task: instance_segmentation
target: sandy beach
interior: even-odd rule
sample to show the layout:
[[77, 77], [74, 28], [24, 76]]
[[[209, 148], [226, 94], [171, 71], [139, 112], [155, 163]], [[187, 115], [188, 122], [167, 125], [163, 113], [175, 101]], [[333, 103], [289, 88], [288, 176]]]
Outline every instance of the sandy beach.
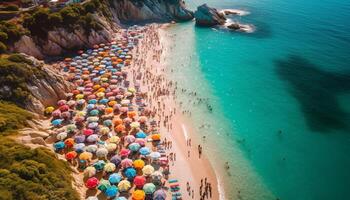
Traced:
[[[168, 52], [170, 42], [165, 35], [167, 25], [150, 25], [143, 40], [138, 48], [138, 57], [131, 66], [130, 69], [133, 73], [133, 76], [137, 76], [137, 74], [146, 74], [142, 80], [144, 91], [150, 91], [148, 98], [151, 107], [157, 111], [156, 119], [160, 122], [160, 129], [166, 141], [172, 141], [172, 147], [167, 150], [169, 155], [176, 155], [176, 160], [170, 157], [171, 163], [171, 177], [179, 179], [183, 195], [185, 199], [201, 199], [201, 195], [199, 195], [204, 193], [204, 186], [205, 182], [212, 184], [211, 199], [219, 199], [216, 176], [211, 164], [202, 152], [199, 158], [198, 146], [200, 143], [195, 138], [195, 132], [187, 116], [183, 115], [179, 106], [176, 102], [175, 93], [176, 84], [167, 79], [165, 72], [166, 65], [163, 59]], [[187, 183], [189, 183], [189, 193], [187, 190]], [[203, 185], [201, 190], [201, 181]]]

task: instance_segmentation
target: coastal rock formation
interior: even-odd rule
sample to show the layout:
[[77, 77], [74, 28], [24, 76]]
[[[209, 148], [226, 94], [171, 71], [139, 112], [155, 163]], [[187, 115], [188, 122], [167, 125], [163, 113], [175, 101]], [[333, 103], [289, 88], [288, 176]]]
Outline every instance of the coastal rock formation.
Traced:
[[[15, 52], [19, 52], [24, 53], [28, 55], [34, 56], [35, 58], [42, 59], [46, 56], [56, 56], [60, 55], [65, 52], [75, 49], [90, 47], [95, 44], [106, 43], [112, 40], [113, 35], [113, 31], [117, 29], [117, 25], [114, 26], [105, 24], [102, 26], [102, 30], [91, 30], [88, 32], [81, 27], [74, 30], [70, 31], [64, 28], [57, 28], [47, 33], [47, 38], [45, 39], [35, 37], [31, 37], [26, 35], [22, 36], [20, 40], [14, 43], [10, 50]], [[103, 18], [99, 18], [101, 25], [105, 19]]]
[[138, 0], [113, 0], [109, 1], [112, 13], [112, 14], [122, 22], [130, 23], [131, 22], [140, 22], [144, 21], [147, 22], [152, 21], [169, 22], [172, 20], [184, 21], [188, 20], [192, 20], [194, 16], [192, 11], [186, 9], [185, 4], [183, 0], [146, 0], [142, 1]]
[[209, 7], [207, 4], [203, 4], [203, 5], [197, 7], [197, 9], [194, 14], [194, 16], [196, 20], [196, 25], [198, 26], [202, 26], [209, 27], [217, 25], [223, 25], [226, 21], [226, 19], [223, 14], [219, 12], [214, 8]]

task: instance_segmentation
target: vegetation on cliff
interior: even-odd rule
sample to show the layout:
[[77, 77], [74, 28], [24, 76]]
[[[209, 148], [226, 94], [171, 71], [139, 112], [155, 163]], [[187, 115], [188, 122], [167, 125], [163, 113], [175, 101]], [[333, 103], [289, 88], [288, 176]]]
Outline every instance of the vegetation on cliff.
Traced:
[[78, 196], [76, 192], [72, 187], [72, 179], [70, 175], [71, 170], [67, 163], [61, 160], [58, 160], [50, 150], [42, 148], [31, 149], [8, 138], [1, 136], [0, 139], [0, 199], [13, 200], [11, 199], [22, 200], [28, 199], [45, 200], [77, 200]]
[[14, 104], [8, 102], [0, 101], [0, 131], [1, 135], [8, 135], [14, 132], [18, 129], [23, 128], [27, 125], [27, 120], [31, 120], [33, 117], [33, 115], [27, 111], [19, 107]]
[[1, 84], [0, 93], [0, 99], [3, 100], [12, 102], [22, 107], [24, 106], [26, 100], [30, 97], [30, 93], [28, 90], [28, 85], [32, 80], [33, 76], [40, 78], [44, 77], [45, 73], [41, 70], [40, 71], [40, 66], [34, 66], [31, 60], [26, 59], [25, 57], [19, 54], [12, 54], [10, 55], [2, 55], [0, 58], [0, 86]]

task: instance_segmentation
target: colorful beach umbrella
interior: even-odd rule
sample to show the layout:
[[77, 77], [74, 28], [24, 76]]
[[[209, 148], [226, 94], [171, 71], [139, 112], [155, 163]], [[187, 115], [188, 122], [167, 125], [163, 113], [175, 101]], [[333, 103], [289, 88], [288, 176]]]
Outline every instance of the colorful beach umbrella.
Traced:
[[143, 176], [136, 176], [133, 181], [133, 182], [135, 186], [140, 188], [143, 187], [143, 186], [146, 182], [146, 178]]
[[135, 200], [144, 200], [145, 198], [145, 192], [142, 190], [135, 190], [132, 194], [132, 199]]
[[120, 192], [128, 191], [131, 187], [131, 186], [130, 182], [126, 180], [123, 180], [118, 183], [118, 188]]
[[153, 194], [155, 192], [156, 188], [156, 186], [152, 183], [146, 183], [143, 187], [143, 191], [147, 194]]
[[117, 184], [122, 180], [122, 176], [121, 175], [117, 173], [114, 173], [110, 175], [108, 180], [110, 180], [108, 181], [112, 184]]
[[88, 189], [92, 189], [97, 188], [95, 187], [99, 184], [99, 180], [95, 177], [92, 177], [88, 179], [85, 184]]
[[154, 171], [154, 167], [150, 165], [147, 165], [143, 167], [142, 171], [145, 176], [150, 176]]
[[124, 175], [129, 179], [133, 179], [136, 175], [136, 170], [134, 168], [130, 167], [124, 170]]
[[114, 185], [113, 185], [109, 187], [105, 190], [105, 195], [108, 197], [113, 197], [117, 195], [118, 193], [118, 188]]

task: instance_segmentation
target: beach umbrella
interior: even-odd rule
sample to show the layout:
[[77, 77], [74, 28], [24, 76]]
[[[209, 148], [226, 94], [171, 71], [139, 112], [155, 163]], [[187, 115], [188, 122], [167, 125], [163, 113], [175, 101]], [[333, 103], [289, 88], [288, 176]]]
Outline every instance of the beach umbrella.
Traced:
[[96, 156], [99, 158], [103, 158], [107, 156], [108, 155], [108, 151], [105, 147], [102, 147], [98, 148], [96, 152]]
[[107, 127], [102, 127], [100, 130], [100, 134], [105, 135], [109, 133], [110, 131], [111, 130]]
[[56, 151], [60, 150], [65, 148], [65, 143], [63, 141], [59, 141], [59, 142], [54, 143], [54, 145], [53, 145]]
[[65, 140], [63, 139], [67, 138], [68, 134], [66, 132], [62, 132], [58, 134], [57, 134], [56, 138], [59, 140]]
[[[58, 110], [53, 111], [52, 114], [53, 117], [60, 117], [61, 115], [61, 111], [57, 109]], [[52, 124], [53, 125], [55, 125], [53, 121], [54, 121], [53, 119]], [[55, 123], [57, 123], [56, 121]], [[61, 123], [61, 122], [60, 121], [60, 123]]]
[[129, 179], [133, 179], [136, 175], [136, 170], [134, 168], [130, 167], [124, 170], [124, 175]]
[[166, 200], [167, 194], [166, 196], [166, 192], [162, 189], [158, 189], [160, 190], [155, 191], [153, 195], [153, 200]]
[[131, 186], [130, 182], [126, 180], [123, 180], [118, 183], [118, 188], [120, 192], [128, 191], [129, 190]]
[[145, 192], [142, 190], [135, 190], [132, 194], [132, 200], [144, 200], [145, 198]]
[[88, 168], [85, 168], [84, 172], [84, 176], [86, 177], [90, 177], [95, 176], [96, 172], [96, 169], [94, 167], [90, 166], [86, 167]]
[[141, 147], [139, 151], [141, 155], [145, 156], [150, 154], [151, 152], [149, 148], [147, 147], [142, 147], [142, 149]]
[[104, 125], [110, 127], [108, 126], [112, 126], [113, 122], [112, 124], [112, 120], [108, 119], [106, 120], [104, 120], [103, 123]]
[[133, 118], [137, 115], [136, 111], [130, 111], [127, 113], [128, 117], [132, 119]]
[[92, 110], [89, 112], [89, 115], [93, 116], [97, 116], [99, 113], [100, 112], [96, 109]]
[[110, 153], [116, 150], [117, 148], [117, 144], [113, 143], [108, 143], [106, 147], [109, 153], [110, 151]]
[[89, 117], [87, 118], [87, 122], [90, 122], [88, 123], [93, 122], [98, 122], [99, 120], [99, 118], [95, 116], [93, 117]]
[[117, 184], [122, 180], [122, 176], [121, 175], [117, 173], [114, 173], [110, 175], [108, 180], [110, 180], [108, 181], [112, 184]]
[[50, 106], [45, 108], [45, 113], [49, 114], [53, 112], [55, 109], [53, 106]]
[[131, 151], [136, 152], [140, 149], [140, 144], [133, 142], [135, 143], [131, 143], [128, 147]]
[[88, 179], [85, 184], [88, 189], [92, 189], [97, 188], [95, 187], [99, 184], [99, 180], [95, 177], [92, 177]]
[[130, 156], [128, 155], [132, 152], [128, 149], [120, 149], [122, 150], [118, 153], [123, 157], [125, 157]]
[[92, 158], [92, 154], [89, 152], [84, 152], [79, 155], [79, 159], [84, 160], [91, 160]]
[[73, 147], [74, 143], [75, 143], [73, 138], [69, 138], [64, 141], [65, 145], [69, 148]]
[[143, 167], [142, 171], [145, 176], [150, 176], [154, 171], [154, 170], [153, 166], [149, 165], [147, 165]]
[[161, 180], [163, 176], [162, 172], [158, 171], [156, 171], [152, 173], [151, 176], [152, 180], [156, 181], [160, 181]]
[[134, 141], [137, 143], [142, 147], [144, 147], [146, 144], [146, 139], [140, 138], [138, 138]]
[[134, 142], [135, 141], [135, 137], [132, 135], [126, 135], [128, 136], [124, 136], [126, 137], [124, 138], [127, 143], [129, 144]]
[[97, 100], [95, 99], [91, 99], [87, 102], [90, 104], [96, 104], [97, 102]]
[[121, 159], [119, 155], [114, 155], [110, 160], [110, 162], [114, 163], [116, 166], [119, 166], [120, 162], [121, 164]]
[[106, 191], [108, 187], [112, 187], [111, 186], [108, 180], [102, 179], [101, 179], [97, 188], [101, 191]]
[[93, 123], [89, 123], [88, 126], [89, 129], [96, 129], [94, 128], [98, 127], [99, 124], [96, 122], [91, 122]]
[[145, 116], [140, 116], [139, 118], [139, 122], [142, 123], [148, 122], [147, 121], [147, 117]]
[[93, 134], [95, 132], [91, 129], [85, 129], [83, 132], [84, 135], [89, 136]]
[[104, 171], [108, 173], [110, 173], [114, 171], [115, 171], [116, 167], [117, 166], [113, 163], [110, 162], [108, 163], [104, 166]]
[[95, 153], [97, 151], [98, 147], [97, 145], [90, 145], [86, 146], [84, 150], [91, 153]]
[[147, 136], [147, 134], [141, 131], [137, 133], [136, 134], [136, 138], [146, 138]]
[[84, 143], [76, 143], [78, 144], [74, 144], [73, 149], [77, 152], [79, 153], [84, 151], [85, 145]]
[[160, 158], [161, 156], [162, 155], [158, 152], [151, 152], [149, 155], [151, 158], [156, 160]]
[[95, 134], [91, 134], [93, 135], [88, 136], [86, 140], [88, 141], [86, 142], [95, 142], [99, 139], [99, 135]]
[[72, 132], [76, 130], [77, 128], [78, 127], [74, 124], [70, 124], [66, 126], [66, 131], [68, 132]]
[[106, 196], [108, 197], [112, 197], [116, 196], [118, 192], [118, 188], [114, 185], [113, 185], [109, 187], [108, 187], [105, 192]]
[[75, 151], [71, 151], [67, 153], [66, 152], [65, 156], [67, 160], [71, 160], [77, 157], [77, 153]]
[[141, 159], [138, 159], [134, 161], [133, 164], [134, 168], [137, 169], [141, 169], [145, 166], [145, 162]]
[[127, 200], [127, 198], [122, 196], [118, 197], [113, 200]]
[[153, 134], [151, 137], [153, 141], [159, 141], [160, 139], [160, 134]]
[[56, 119], [51, 122], [53, 126], [57, 126], [61, 125], [61, 124], [63, 120], [61, 119]]
[[156, 186], [152, 183], [146, 183], [143, 187], [144, 192], [147, 194], [151, 194], [155, 192], [156, 188]]
[[102, 160], [98, 160], [98, 161], [93, 164], [93, 165], [97, 171], [102, 171], [103, 170], [106, 163], [104, 163], [106, 162]]
[[125, 126], [122, 124], [120, 124], [115, 127], [115, 131], [120, 132], [121, 132], [125, 130]]
[[143, 187], [143, 186], [146, 182], [146, 178], [143, 176], [136, 176], [133, 181], [133, 182], [135, 186], [141, 188], [139, 187]]
[[136, 129], [140, 127], [140, 123], [138, 122], [132, 122], [130, 125], [131, 128]]
[[125, 169], [126, 168], [132, 167], [133, 165], [133, 161], [131, 159], [127, 158], [122, 160], [120, 166], [121, 164], [121, 167]]
[[108, 141], [108, 142], [112, 143], [119, 144], [120, 140], [121, 139], [117, 136], [113, 136], [109, 138]]
[[57, 103], [58, 106], [62, 106], [66, 104], [68, 102], [65, 100], [59, 100]]
[[85, 141], [85, 136], [83, 135], [78, 135], [74, 136], [74, 139], [75, 143], [84, 143]]

